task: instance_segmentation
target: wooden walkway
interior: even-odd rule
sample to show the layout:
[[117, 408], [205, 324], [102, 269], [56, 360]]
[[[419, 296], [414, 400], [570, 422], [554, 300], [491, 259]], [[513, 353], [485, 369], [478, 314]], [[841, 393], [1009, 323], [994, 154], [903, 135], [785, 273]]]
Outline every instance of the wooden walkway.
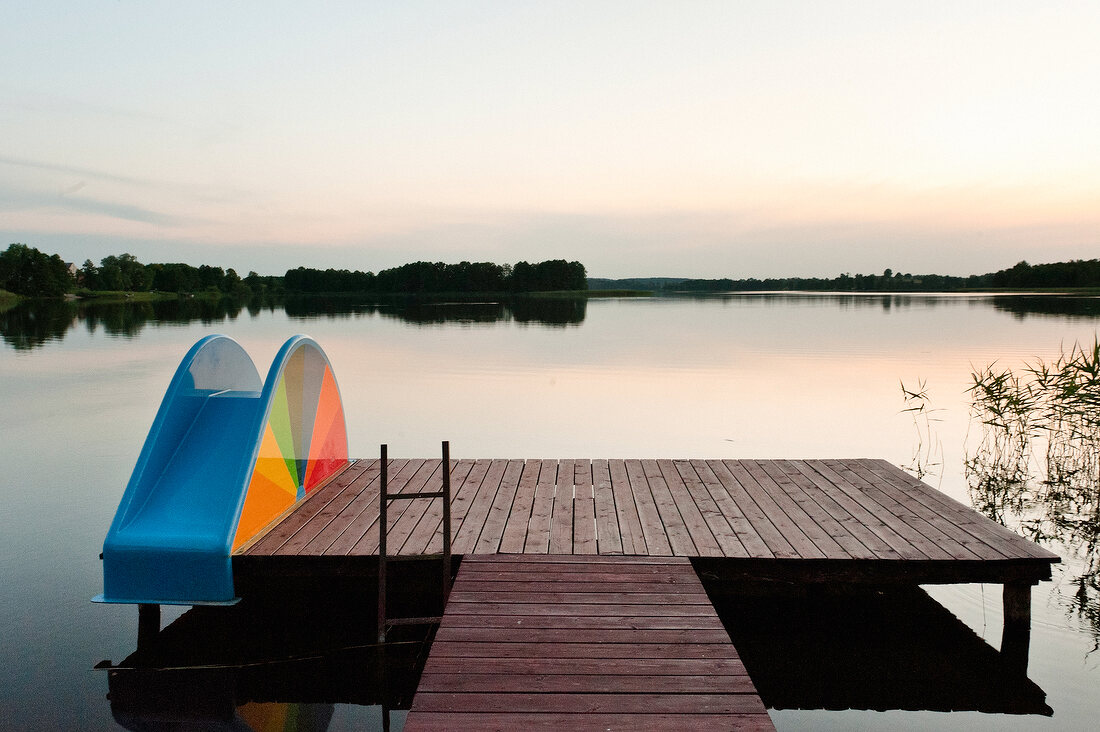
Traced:
[[[453, 552], [463, 555], [509, 554], [679, 556], [737, 560], [744, 572], [787, 571], [795, 579], [828, 580], [831, 571], [855, 581], [1034, 583], [1050, 577], [1050, 565], [1059, 558], [882, 460], [482, 460], [452, 460], [452, 500]], [[349, 558], [378, 555], [378, 460], [358, 460], [234, 558], [244, 564], [269, 558]], [[390, 507], [389, 552], [408, 556], [440, 552], [442, 502], [424, 499], [398, 502]], [[439, 489], [440, 460], [398, 459], [389, 461], [389, 491], [395, 493]]]
[[465, 557], [403, 729], [409, 732], [478, 730], [771, 730], [771, 721], [689, 561], [683, 558], [514, 556]]

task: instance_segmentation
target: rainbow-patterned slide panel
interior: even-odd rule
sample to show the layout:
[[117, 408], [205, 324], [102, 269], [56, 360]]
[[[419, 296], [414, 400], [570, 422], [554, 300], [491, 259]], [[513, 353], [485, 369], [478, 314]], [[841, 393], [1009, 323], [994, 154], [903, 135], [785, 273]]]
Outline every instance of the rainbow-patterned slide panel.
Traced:
[[329, 360], [315, 340], [301, 335], [290, 338], [279, 351], [262, 386], [255, 365], [241, 346], [227, 336], [215, 335], [201, 339], [187, 353], [171, 381], [104, 542], [104, 592], [95, 601], [148, 604], [221, 604], [235, 602], [231, 555], [348, 464], [346, 426], [340, 392]]

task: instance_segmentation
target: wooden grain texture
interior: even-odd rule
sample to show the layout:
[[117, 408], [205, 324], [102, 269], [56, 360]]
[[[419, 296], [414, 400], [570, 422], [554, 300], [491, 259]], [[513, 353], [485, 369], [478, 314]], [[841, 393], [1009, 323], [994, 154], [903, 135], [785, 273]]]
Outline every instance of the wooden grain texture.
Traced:
[[[869, 459], [774, 460], [626, 460], [618, 459], [522, 460], [482, 459], [451, 461], [453, 550], [464, 557], [549, 555], [556, 563], [580, 560], [578, 567], [558, 567], [552, 571], [583, 572], [601, 559], [680, 557], [728, 559], [737, 572], [760, 571], [770, 559], [776, 571], [791, 572], [787, 560], [809, 560], [813, 581], [875, 581], [876, 572], [893, 579], [919, 575], [922, 582], [998, 581], [1011, 582], [1047, 580], [1057, 556], [1012, 532], [886, 462]], [[262, 564], [265, 557], [370, 557], [378, 552], [378, 460], [355, 461], [240, 553]], [[395, 501], [390, 508], [389, 545], [396, 554], [417, 556], [438, 553], [442, 547], [441, 500]], [[407, 493], [438, 489], [441, 482], [440, 460], [390, 459], [390, 492]], [[604, 589], [609, 604], [624, 604], [615, 591]]]
[[490, 507], [474, 549], [474, 553], [485, 554], [495, 554], [500, 547], [503, 537], [504, 529], [515, 499], [524, 468], [524, 460], [510, 460], [507, 464], [501, 483]]
[[510, 713], [488, 712], [464, 713], [438, 713], [422, 712], [416, 716], [412, 726], [407, 720], [404, 729], [408, 732], [513, 732], [519, 730], [534, 732], [590, 731], [595, 732], [695, 732], [718, 730], [739, 730], [745, 732], [761, 732], [775, 729], [767, 715], [751, 714], [735, 714], [722, 716], [719, 722], [710, 714], [660, 714], [534, 713]]
[[573, 554], [589, 555], [598, 553], [595, 504], [593, 478], [593, 468], [591, 460], [574, 460], [574, 513]]
[[[615, 730], [669, 729], [684, 730], [773, 729], [769, 717], [689, 561], [683, 558], [584, 556], [573, 554], [564, 557], [500, 555], [493, 557], [468, 557], [461, 565], [444, 618], [434, 640], [404, 728], [408, 730], [476, 730], [494, 729]], [[584, 485], [575, 465], [566, 478], [574, 485]]]
[[650, 555], [646, 544], [637, 503], [637, 498], [630, 484], [624, 460], [609, 460], [608, 466], [622, 550], [623, 555]]
[[[438, 539], [441, 541], [441, 533], [443, 510], [442, 500], [436, 499], [431, 501], [428, 508], [423, 517], [404, 543], [394, 553], [410, 556], [425, 554], [429, 551], [429, 545]], [[451, 460], [451, 483], [452, 487], [462, 485], [474, 466], [474, 462], [467, 460]]]
[[535, 554], [548, 552], [551, 534], [551, 523], [554, 507], [558, 466], [558, 461], [542, 460], [538, 480], [535, 487], [531, 513], [523, 549], [524, 553]]
[[557, 478], [555, 482], [548, 553], [553, 554], [572, 554], [574, 543], [573, 539], [574, 517], [574, 460], [562, 460], [558, 462], [557, 473]]
[[593, 460], [591, 465], [593, 488], [593, 495], [595, 519], [596, 553], [614, 555], [623, 553], [623, 541], [615, 503], [615, 498], [608, 460]]
[[535, 489], [538, 483], [542, 462], [538, 460], [526, 460], [524, 464], [513, 502], [502, 529], [501, 541], [498, 550], [502, 553], [523, 553], [533, 506]]

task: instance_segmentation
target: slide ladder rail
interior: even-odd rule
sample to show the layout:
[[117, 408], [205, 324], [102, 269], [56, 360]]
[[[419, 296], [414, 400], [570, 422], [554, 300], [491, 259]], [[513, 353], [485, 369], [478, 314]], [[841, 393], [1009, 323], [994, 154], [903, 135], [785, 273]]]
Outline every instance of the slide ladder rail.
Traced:
[[201, 339], [187, 353], [171, 381], [104, 542], [104, 592], [95, 601], [140, 604], [224, 604], [234, 602], [231, 553], [265, 529], [277, 517], [347, 464], [346, 426], [339, 392], [329, 361], [316, 342], [304, 336], [294, 336], [282, 346], [262, 387], [255, 365], [241, 346], [227, 336], [215, 335]]

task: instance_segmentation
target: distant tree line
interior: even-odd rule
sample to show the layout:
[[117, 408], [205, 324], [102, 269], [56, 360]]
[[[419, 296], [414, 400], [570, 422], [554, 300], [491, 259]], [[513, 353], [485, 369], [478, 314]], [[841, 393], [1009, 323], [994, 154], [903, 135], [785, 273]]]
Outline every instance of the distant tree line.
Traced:
[[856, 291], [949, 291], [966, 289], [1100, 288], [1100, 259], [1082, 260], [1032, 265], [1023, 260], [1012, 267], [987, 274], [963, 277], [932, 274], [915, 275], [886, 269], [881, 275], [844, 273], [834, 278], [700, 279], [656, 278], [632, 279], [588, 279], [583, 263], [561, 259], [500, 265], [489, 262], [416, 262], [374, 272], [299, 267], [279, 276], [262, 276], [253, 271], [242, 279], [233, 268], [177, 263], [144, 264], [128, 253], [104, 257], [98, 265], [87, 259], [79, 269], [56, 256], [16, 242], [0, 253], [0, 289], [26, 297], [58, 297], [74, 290], [143, 292], [152, 291], [187, 294], [202, 293], [240, 298], [297, 293], [510, 293], [628, 288], [670, 292], [720, 292], [766, 290]]
[[4, 252], [0, 253], [0, 289], [19, 295], [30, 297], [59, 297], [72, 290], [75, 284], [74, 279], [67, 264], [56, 254], [49, 255], [24, 244], [13, 243]]
[[510, 265], [500, 265], [489, 262], [462, 262], [455, 264], [420, 261], [381, 271], [377, 273], [330, 269], [323, 270], [301, 267], [287, 271], [283, 279], [286, 291], [305, 293], [481, 293], [587, 290], [587, 274], [583, 263], [558, 259], [533, 264], [523, 261]]
[[881, 275], [844, 273], [834, 278], [694, 279], [664, 283], [662, 289], [668, 291], [691, 292], [720, 292], [774, 290], [832, 291], [949, 291], [966, 289], [1080, 287], [1100, 287], [1100, 260], [1093, 259], [1034, 265], [1022, 261], [1011, 268], [981, 275], [972, 275], [965, 277], [931, 274], [914, 275], [886, 269]]
[[194, 266], [183, 263], [162, 263], [142, 264], [131, 253], [104, 257], [98, 266], [90, 260], [85, 261], [76, 276], [78, 286], [89, 291], [164, 292], [186, 294], [203, 293], [239, 296], [248, 296], [276, 286], [278, 278], [263, 277], [252, 271], [243, 280], [232, 267], [224, 271], [221, 267], [206, 265]]

